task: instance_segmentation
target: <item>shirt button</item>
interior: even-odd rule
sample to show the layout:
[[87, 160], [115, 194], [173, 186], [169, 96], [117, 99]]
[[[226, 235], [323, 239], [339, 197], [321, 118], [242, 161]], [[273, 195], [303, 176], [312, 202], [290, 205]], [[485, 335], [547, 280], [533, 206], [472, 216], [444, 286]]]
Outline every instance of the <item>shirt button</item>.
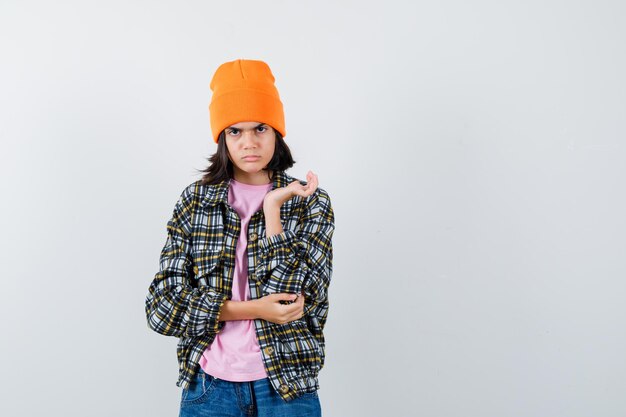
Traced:
[[258, 234], [256, 233], [251, 233], [249, 236], [249, 240], [251, 241], [255, 241], [258, 237]]
[[279, 386], [279, 390], [283, 393], [287, 393], [289, 390], [289, 386], [284, 384], [283, 384]]
[[265, 348], [265, 353], [269, 355], [270, 355], [274, 352], [274, 348], [271, 346], [269, 346]]

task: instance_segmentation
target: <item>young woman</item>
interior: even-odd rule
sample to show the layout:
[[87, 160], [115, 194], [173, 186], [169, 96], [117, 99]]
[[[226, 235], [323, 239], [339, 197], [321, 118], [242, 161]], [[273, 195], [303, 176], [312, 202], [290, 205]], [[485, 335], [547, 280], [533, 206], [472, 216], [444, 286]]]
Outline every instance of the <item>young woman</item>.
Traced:
[[264, 61], [239, 59], [220, 65], [211, 79], [212, 98], [209, 106], [212, 134], [217, 147], [203, 178], [184, 188], [167, 223], [167, 239], [160, 256], [160, 268], [150, 285], [145, 305], [148, 326], [158, 333], [179, 338], [177, 353], [179, 368], [178, 386], [183, 388], [179, 416], [321, 416], [318, 375], [324, 364], [325, 346], [323, 331], [328, 311], [328, 288], [332, 273], [334, 214], [328, 193], [318, 186], [317, 175], [309, 171], [305, 182], [284, 172], [295, 164], [284, 138], [286, 134], [283, 109], [271, 70]]

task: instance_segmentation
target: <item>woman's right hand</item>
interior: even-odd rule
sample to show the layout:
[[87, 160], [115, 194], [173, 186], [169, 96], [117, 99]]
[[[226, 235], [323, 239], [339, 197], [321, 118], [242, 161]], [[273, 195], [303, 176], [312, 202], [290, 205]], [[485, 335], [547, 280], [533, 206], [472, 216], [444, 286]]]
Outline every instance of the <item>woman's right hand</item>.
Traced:
[[[277, 324], [284, 324], [302, 318], [304, 314], [304, 294], [299, 295], [287, 293], [272, 293], [255, 300], [258, 306], [259, 313], [258, 314], [259, 318]], [[293, 301], [292, 303], [288, 304], [281, 303], [281, 301]]]

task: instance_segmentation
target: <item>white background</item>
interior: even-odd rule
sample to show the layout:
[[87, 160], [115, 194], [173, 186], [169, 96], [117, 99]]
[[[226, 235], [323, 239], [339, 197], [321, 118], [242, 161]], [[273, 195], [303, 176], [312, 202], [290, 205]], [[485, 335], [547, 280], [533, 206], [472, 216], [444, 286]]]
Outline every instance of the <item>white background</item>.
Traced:
[[626, 283], [626, 233], [624, 183], [626, 176], [626, 8], [621, 1], [246, 1], [1, 1], [0, 6], [1, 264], [0, 283], [0, 414], [4, 416], [175, 416], [178, 412], [176, 341], [148, 330], [143, 305], [165, 238], [165, 226], [182, 188], [196, 180], [217, 146], [211, 141], [208, 111], [210, 78], [220, 63], [240, 58], [265, 60], [271, 67], [285, 108], [287, 140], [298, 163], [289, 172], [302, 179], [311, 168], [331, 196], [336, 217], [334, 273], [330, 293], [326, 365], [319, 376], [324, 417], [365, 416], [493, 417], [626, 416]]

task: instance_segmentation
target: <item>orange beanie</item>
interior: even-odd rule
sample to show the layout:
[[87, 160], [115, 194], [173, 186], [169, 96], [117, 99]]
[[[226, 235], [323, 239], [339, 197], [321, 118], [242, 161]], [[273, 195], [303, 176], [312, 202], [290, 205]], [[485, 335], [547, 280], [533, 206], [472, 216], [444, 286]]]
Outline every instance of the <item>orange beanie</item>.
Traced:
[[213, 93], [209, 106], [210, 122], [214, 141], [217, 143], [219, 134], [227, 127], [238, 122], [249, 121], [255, 121], [268, 124], [279, 132], [284, 138], [286, 135], [283, 106], [274, 83], [275, 79], [268, 65], [264, 61], [239, 59], [221, 64], [216, 71], [210, 83], [210, 87]]

